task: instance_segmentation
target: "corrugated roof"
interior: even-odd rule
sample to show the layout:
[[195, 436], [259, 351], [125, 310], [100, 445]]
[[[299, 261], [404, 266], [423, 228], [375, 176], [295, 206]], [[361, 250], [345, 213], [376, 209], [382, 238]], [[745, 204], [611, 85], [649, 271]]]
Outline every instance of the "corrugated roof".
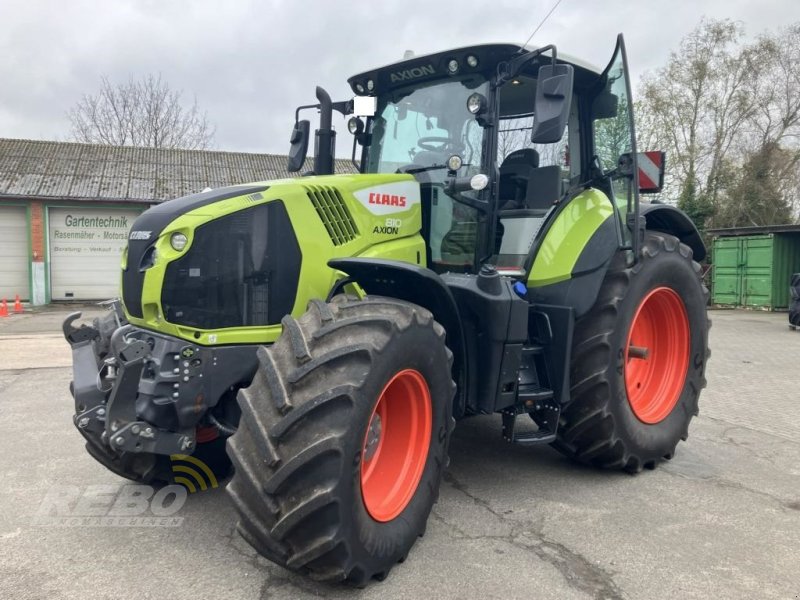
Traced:
[[[21, 197], [130, 202], [158, 202], [198, 192], [207, 187], [214, 187], [299, 176], [286, 171], [287, 156], [211, 151], [118, 147], [80, 143], [9, 139], [0, 138], [0, 197]], [[349, 160], [336, 160], [336, 173], [356, 173]], [[303, 171], [312, 169], [310, 158]]]
[[758, 235], [762, 234], [781, 233], [800, 233], [800, 224], [783, 224], [781, 225], [758, 226], [730, 228], [714, 229], [710, 229], [706, 232], [712, 235], [721, 237], [728, 236]]

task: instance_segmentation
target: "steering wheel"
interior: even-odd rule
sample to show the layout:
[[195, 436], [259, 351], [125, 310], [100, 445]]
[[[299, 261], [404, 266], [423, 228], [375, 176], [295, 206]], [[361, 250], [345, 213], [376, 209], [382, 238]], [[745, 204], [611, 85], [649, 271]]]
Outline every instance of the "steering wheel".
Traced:
[[464, 145], [453, 141], [453, 140], [447, 137], [435, 136], [429, 136], [425, 137], [422, 137], [417, 140], [417, 146], [422, 149], [430, 152], [443, 153], [458, 153], [464, 149]]

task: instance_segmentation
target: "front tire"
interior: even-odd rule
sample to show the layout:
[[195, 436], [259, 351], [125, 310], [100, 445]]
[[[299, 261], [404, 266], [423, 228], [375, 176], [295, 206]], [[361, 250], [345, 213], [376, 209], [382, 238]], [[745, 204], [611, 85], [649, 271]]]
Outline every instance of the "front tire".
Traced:
[[654, 467], [659, 460], [672, 458], [677, 444], [687, 438], [689, 423], [698, 412], [699, 395], [706, 382], [704, 375], [707, 356], [708, 321], [706, 311], [708, 292], [702, 282], [700, 265], [692, 260], [692, 250], [670, 235], [658, 232], [646, 232], [641, 259], [632, 268], [624, 265], [624, 255], [620, 253], [605, 278], [594, 307], [576, 323], [571, 360], [571, 396], [561, 415], [558, 438], [554, 445], [561, 452], [581, 462], [605, 468], [618, 468], [633, 472]]
[[260, 366], [250, 387], [240, 391], [238, 399], [242, 412], [239, 427], [227, 446], [236, 471], [227, 489], [240, 515], [238, 530], [268, 560], [318, 579], [363, 585], [372, 578], [383, 579], [395, 563], [403, 560], [418, 537], [423, 534], [446, 465], [449, 436], [453, 426], [452, 403], [455, 387], [451, 377], [452, 356], [445, 344], [445, 332], [426, 309], [401, 301], [373, 296], [361, 301], [338, 297], [330, 304], [315, 300], [300, 319], [283, 318], [284, 333], [272, 347], [258, 349]]

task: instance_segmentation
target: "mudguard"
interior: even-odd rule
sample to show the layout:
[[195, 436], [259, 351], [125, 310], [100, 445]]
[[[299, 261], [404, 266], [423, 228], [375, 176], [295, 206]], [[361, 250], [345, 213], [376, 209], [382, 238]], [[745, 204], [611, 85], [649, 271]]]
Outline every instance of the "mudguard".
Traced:
[[670, 234], [675, 236], [684, 244], [690, 247], [693, 252], [693, 259], [699, 263], [706, 257], [707, 251], [697, 228], [688, 215], [676, 207], [668, 204], [642, 203], [640, 207], [640, 215], [645, 217], [647, 229]]
[[467, 360], [463, 329], [458, 307], [452, 293], [440, 276], [433, 271], [415, 264], [382, 259], [364, 258], [337, 258], [329, 261], [327, 266], [345, 273], [369, 294], [388, 296], [413, 303], [428, 309], [434, 317], [446, 330], [448, 348], [453, 352], [453, 378], [459, 383], [456, 401], [462, 410], [466, 402], [466, 390], [460, 378], [465, 375]]

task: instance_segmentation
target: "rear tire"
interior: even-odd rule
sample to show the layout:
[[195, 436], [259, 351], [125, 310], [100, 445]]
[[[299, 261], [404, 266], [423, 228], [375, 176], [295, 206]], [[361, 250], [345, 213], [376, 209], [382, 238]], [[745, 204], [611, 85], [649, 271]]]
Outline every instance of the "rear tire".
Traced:
[[[240, 391], [238, 399], [242, 413], [238, 429], [227, 445], [236, 471], [227, 489], [239, 513], [238, 531], [257, 551], [273, 562], [316, 579], [364, 585], [372, 578], [383, 579], [394, 565], [404, 559], [417, 538], [423, 534], [446, 465], [448, 440], [453, 426], [452, 407], [455, 385], [451, 378], [452, 355], [445, 345], [445, 330], [421, 307], [389, 298], [370, 297], [360, 301], [337, 296], [330, 305], [315, 299], [300, 319], [284, 318], [282, 335], [272, 347], [258, 349], [260, 366], [250, 387]], [[407, 471], [419, 472], [408, 478], [404, 496], [384, 504], [362, 475], [387, 447], [396, 447], [389, 443], [391, 423], [404, 420], [415, 400], [415, 385], [419, 392], [421, 412], [428, 417], [411, 437], [417, 440]], [[384, 417], [382, 433], [372, 417], [378, 405], [393, 394], [401, 410]], [[400, 394], [389, 393], [398, 384], [406, 387]], [[425, 388], [430, 409], [425, 413]]]
[[[571, 398], [562, 411], [557, 440], [553, 445], [561, 452], [581, 462], [604, 468], [617, 468], [635, 472], [654, 467], [659, 460], [672, 458], [677, 444], [687, 438], [689, 423], [698, 412], [698, 397], [706, 382], [704, 373], [708, 352], [707, 290], [703, 284], [700, 266], [692, 260], [692, 250], [672, 236], [658, 232], [646, 232], [641, 259], [634, 267], [626, 267], [622, 253], [615, 259], [603, 283], [594, 307], [576, 323], [571, 360]], [[637, 359], [630, 350], [636, 343], [640, 355]], [[637, 345], [636, 338], [647, 340], [647, 344]]]

